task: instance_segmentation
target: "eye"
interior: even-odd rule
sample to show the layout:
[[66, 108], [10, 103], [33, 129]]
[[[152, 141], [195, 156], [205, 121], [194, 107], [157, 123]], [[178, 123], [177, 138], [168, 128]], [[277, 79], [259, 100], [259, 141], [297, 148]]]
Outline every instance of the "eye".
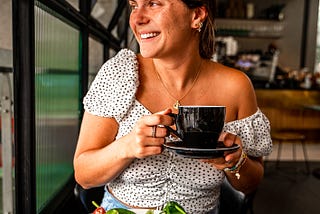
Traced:
[[155, 7], [160, 5], [160, 2], [158, 1], [149, 1], [149, 7]]
[[137, 3], [134, 1], [129, 1], [129, 7], [131, 11], [136, 10], [138, 7]]

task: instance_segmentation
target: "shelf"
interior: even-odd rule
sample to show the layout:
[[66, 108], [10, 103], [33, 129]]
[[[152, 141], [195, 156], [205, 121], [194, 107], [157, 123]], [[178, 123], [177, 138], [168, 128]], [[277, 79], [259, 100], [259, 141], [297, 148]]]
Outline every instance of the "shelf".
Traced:
[[262, 33], [258, 32], [249, 31], [245, 30], [227, 29], [220, 29], [216, 31], [215, 36], [218, 37], [224, 37], [229, 36], [245, 38], [251, 38], [270, 39], [280, 39], [282, 36], [282, 34], [279, 34], [267, 32]]
[[216, 36], [232, 36], [237, 37], [260, 38], [271, 38], [276, 39], [281, 38], [283, 33], [284, 27], [284, 23], [281, 21], [272, 20], [252, 19], [216, 19]]
[[235, 22], [233, 21], [242, 22], [267, 22], [272, 23], [270, 22], [275, 23], [282, 22], [282, 20], [272, 19], [255, 18], [247, 19], [249, 18], [216, 18], [215, 20], [219, 22]]

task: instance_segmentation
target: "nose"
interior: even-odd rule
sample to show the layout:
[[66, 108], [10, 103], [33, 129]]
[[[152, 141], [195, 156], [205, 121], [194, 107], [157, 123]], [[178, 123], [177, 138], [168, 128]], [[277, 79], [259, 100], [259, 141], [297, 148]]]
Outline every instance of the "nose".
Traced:
[[130, 18], [133, 23], [137, 25], [141, 25], [146, 24], [150, 21], [149, 20], [148, 14], [145, 8], [144, 7], [141, 7], [137, 8], [133, 11], [132, 12]]

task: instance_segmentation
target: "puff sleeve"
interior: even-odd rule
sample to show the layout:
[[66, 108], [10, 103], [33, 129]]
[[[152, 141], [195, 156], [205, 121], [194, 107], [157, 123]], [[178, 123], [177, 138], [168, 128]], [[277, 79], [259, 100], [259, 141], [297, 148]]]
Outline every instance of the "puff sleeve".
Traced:
[[85, 110], [91, 114], [103, 117], [114, 117], [119, 123], [135, 100], [135, 94], [139, 85], [138, 74], [138, 62], [135, 54], [133, 51], [126, 49], [122, 49], [117, 55], [110, 59], [102, 66], [91, 85], [88, 92], [84, 98], [83, 102]]
[[257, 157], [261, 156], [265, 156], [269, 155], [272, 151], [272, 142], [270, 134], [270, 123], [266, 116], [262, 113], [259, 108], [256, 113], [248, 117], [244, 118], [240, 120], [233, 121], [226, 123], [224, 127], [224, 131], [236, 134], [241, 138], [243, 144], [243, 148], [245, 152], [249, 155]]

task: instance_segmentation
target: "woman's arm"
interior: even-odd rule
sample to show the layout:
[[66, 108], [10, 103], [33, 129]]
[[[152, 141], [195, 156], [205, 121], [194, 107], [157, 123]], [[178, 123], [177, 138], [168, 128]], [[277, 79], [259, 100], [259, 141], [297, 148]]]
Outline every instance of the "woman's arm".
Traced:
[[245, 163], [242, 166], [239, 171], [239, 176], [240, 174], [239, 180], [235, 174], [236, 173], [229, 172], [225, 172], [226, 175], [231, 185], [236, 189], [246, 194], [253, 192], [258, 186], [263, 177], [264, 170], [263, 168], [262, 157], [258, 157], [258, 158], [247, 156]]
[[[245, 193], [249, 193], [255, 190], [262, 179], [264, 171], [263, 166], [263, 161], [262, 157], [255, 157], [247, 156], [245, 161], [239, 170], [239, 180], [234, 172], [226, 171], [226, 175], [231, 185], [236, 189], [241, 191]], [[258, 110], [254, 89], [249, 78], [245, 74], [241, 73], [235, 81], [234, 84], [237, 84], [234, 91], [236, 95], [237, 99], [235, 103], [238, 107], [238, 111], [237, 120], [242, 119], [252, 115]], [[234, 154], [230, 154], [230, 157], [226, 156], [225, 159], [227, 161], [232, 160], [233, 167], [236, 163], [234, 160], [238, 161], [242, 153], [242, 144], [241, 139], [237, 136], [236, 143], [241, 145], [241, 149]]]
[[[246, 156], [245, 160], [241, 166], [239, 170], [230, 171], [224, 169], [228, 168], [231, 169], [238, 163], [241, 158], [243, 150], [242, 149], [242, 143], [240, 138], [230, 133], [223, 133], [218, 140], [224, 141], [225, 146], [230, 146], [234, 144], [234, 143], [240, 145], [240, 148], [235, 152], [227, 154], [223, 157], [219, 158], [204, 160], [203, 161], [210, 164], [216, 168], [225, 171], [226, 176], [230, 184], [236, 189], [246, 194], [253, 192], [255, 190], [262, 179], [264, 170], [263, 171], [262, 157], [254, 157]], [[235, 175], [237, 171], [238, 175]]]
[[130, 133], [116, 140], [115, 140], [118, 130], [118, 124], [115, 119], [95, 116], [87, 112], [85, 112], [82, 123], [77, 146], [74, 158], [74, 168], [76, 181], [84, 188], [89, 188], [104, 185], [116, 177], [136, 158], [141, 158], [153, 155], [160, 154], [162, 151], [162, 145], [164, 142], [164, 138], [168, 133], [167, 129], [163, 127], [158, 127], [157, 129], [156, 138], [152, 137], [152, 126], [161, 124], [162, 125], [172, 125], [172, 118], [166, 114], [171, 113], [170, 109], [156, 114], [142, 117]]
[[[255, 93], [250, 80], [245, 74], [239, 71], [225, 67], [223, 67], [225, 75], [222, 88], [223, 88], [225, 99], [229, 109], [227, 117], [227, 121], [229, 122], [246, 118], [256, 113], [258, 109], [256, 99]], [[262, 157], [253, 157], [247, 156], [240, 169], [237, 177], [235, 171], [231, 171], [226, 170], [225, 173], [231, 185], [236, 189], [245, 193], [249, 193], [256, 189], [263, 176], [263, 168]], [[211, 164], [218, 169], [223, 170], [226, 168], [233, 169], [236, 165], [242, 155], [243, 149], [243, 143], [238, 135], [236, 136], [230, 133], [222, 133], [219, 140], [224, 142], [225, 146], [231, 146], [235, 143], [241, 147], [237, 151], [226, 155], [224, 157], [204, 161]]]
[[117, 122], [112, 118], [106, 118], [93, 115], [85, 111], [83, 118], [75, 154], [74, 159], [75, 180], [84, 188], [88, 188], [96, 186], [100, 186], [111, 180], [116, 176], [127, 166], [133, 161], [133, 158], [127, 158], [125, 154], [126, 146], [124, 146], [126, 143], [125, 138], [114, 142], [118, 127]]

